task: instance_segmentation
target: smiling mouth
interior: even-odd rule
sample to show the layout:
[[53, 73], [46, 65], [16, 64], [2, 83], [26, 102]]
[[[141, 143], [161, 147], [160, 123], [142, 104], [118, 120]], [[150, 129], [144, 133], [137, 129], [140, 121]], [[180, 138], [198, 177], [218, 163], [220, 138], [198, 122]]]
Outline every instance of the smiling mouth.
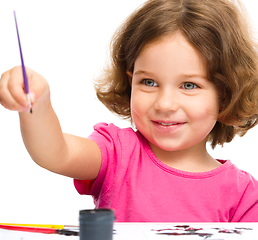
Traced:
[[178, 123], [165, 123], [159, 122], [157, 123], [163, 126], [170, 126], [180, 124]]
[[153, 123], [157, 130], [164, 133], [171, 133], [179, 129], [187, 123], [185, 122], [168, 122], [162, 121], [164, 122], [157, 121], [153, 121]]

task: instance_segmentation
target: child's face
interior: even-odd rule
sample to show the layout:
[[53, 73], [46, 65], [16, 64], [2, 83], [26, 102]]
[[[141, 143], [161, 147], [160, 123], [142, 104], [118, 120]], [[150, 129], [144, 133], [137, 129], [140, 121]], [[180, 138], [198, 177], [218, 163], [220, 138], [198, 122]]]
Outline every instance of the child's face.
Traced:
[[201, 56], [186, 40], [179, 32], [171, 36], [166, 37], [145, 47], [135, 61], [134, 70], [133, 74], [128, 73], [132, 78], [131, 111], [133, 120], [137, 128], [145, 137], [148, 141], [155, 154], [158, 151], [175, 151], [198, 147], [205, 148], [208, 135], [216, 123], [219, 110], [218, 103], [218, 94], [216, 88], [206, 77], [206, 70], [204, 62]]

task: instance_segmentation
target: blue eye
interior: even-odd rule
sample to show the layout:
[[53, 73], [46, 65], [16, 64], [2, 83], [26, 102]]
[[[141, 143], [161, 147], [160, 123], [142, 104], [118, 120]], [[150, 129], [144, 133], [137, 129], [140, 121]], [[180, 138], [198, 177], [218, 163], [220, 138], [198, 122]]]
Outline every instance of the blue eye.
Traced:
[[152, 86], [150, 87], [155, 86], [155, 87], [159, 85], [153, 80], [151, 79], [144, 79], [142, 82], [147, 86]]
[[185, 82], [182, 87], [184, 88], [182, 89], [191, 90], [197, 87], [197, 85], [191, 82]]

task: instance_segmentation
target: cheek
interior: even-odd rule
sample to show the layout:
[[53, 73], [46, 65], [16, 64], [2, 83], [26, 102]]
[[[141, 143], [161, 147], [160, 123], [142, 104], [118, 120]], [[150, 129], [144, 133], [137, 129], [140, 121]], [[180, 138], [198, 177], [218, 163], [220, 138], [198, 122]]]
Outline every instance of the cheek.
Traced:
[[216, 108], [207, 108], [205, 114], [205, 115], [211, 119], [212, 120], [217, 121], [218, 117], [218, 112], [219, 114], [217, 106]]
[[206, 109], [206, 114], [212, 118], [213, 118], [216, 122], [218, 117], [219, 111], [219, 106], [217, 94], [216, 96], [214, 93], [213, 97], [210, 98], [208, 102], [207, 100]]
[[137, 115], [141, 115], [142, 111], [143, 113], [142, 104], [140, 104], [142, 98], [140, 98], [142, 97], [138, 95], [140, 94], [135, 94], [134, 90], [133, 92], [132, 90], [131, 97], [131, 101], [130, 106], [131, 104], [131, 114], [134, 121]]
[[132, 89], [131, 98], [131, 112], [133, 112], [137, 114], [140, 114], [146, 111], [149, 105], [151, 104], [148, 98], [148, 94], [146, 94], [142, 92], [135, 90], [134, 92]]
[[207, 96], [203, 98], [200, 98], [198, 102], [199, 103], [190, 106], [189, 109], [194, 109], [194, 111], [192, 111], [192, 119], [197, 121], [198, 122], [202, 122], [202, 124], [210, 125], [212, 126], [216, 123], [219, 111], [218, 101], [217, 100], [216, 96]]

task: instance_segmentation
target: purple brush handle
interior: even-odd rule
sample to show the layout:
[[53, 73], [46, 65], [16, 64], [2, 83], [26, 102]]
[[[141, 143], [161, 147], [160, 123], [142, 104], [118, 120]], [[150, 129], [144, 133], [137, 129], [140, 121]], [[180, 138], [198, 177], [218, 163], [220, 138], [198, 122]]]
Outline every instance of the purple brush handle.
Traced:
[[29, 93], [29, 89], [27, 77], [26, 73], [25, 68], [23, 57], [21, 46], [19, 34], [17, 22], [16, 15], [15, 11], [14, 10], [14, 15], [16, 27], [18, 40], [20, 53], [22, 68], [24, 83], [25, 91], [27, 95]]

